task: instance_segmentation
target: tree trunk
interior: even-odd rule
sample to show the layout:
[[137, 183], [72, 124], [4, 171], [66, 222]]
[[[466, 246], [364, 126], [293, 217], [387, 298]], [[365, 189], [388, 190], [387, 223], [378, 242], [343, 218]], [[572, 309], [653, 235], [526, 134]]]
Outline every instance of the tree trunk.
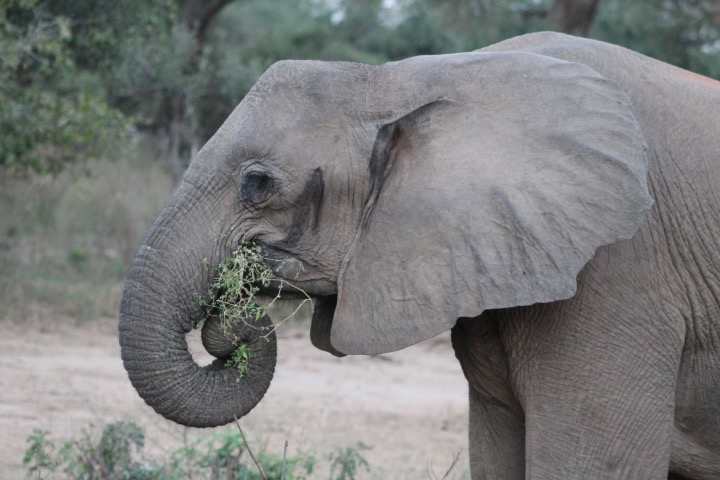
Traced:
[[579, 36], [587, 36], [597, 9], [600, 0], [555, 0], [552, 8], [548, 16], [548, 20], [549, 28], [566, 33]]
[[197, 46], [200, 50], [203, 47], [206, 37], [207, 28], [210, 22], [219, 11], [234, 0], [186, 0], [183, 5], [181, 14], [184, 22], [189, 29], [194, 32]]
[[[191, 93], [187, 91], [181, 92], [172, 92], [164, 103], [165, 108], [171, 108], [168, 144], [168, 161], [172, 175], [177, 183], [200, 146], [200, 142], [194, 108], [194, 99]], [[193, 34], [195, 41], [194, 52], [187, 62], [183, 69], [183, 74], [191, 76], [198, 73], [198, 66], [206, 38], [207, 29], [211, 21], [223, 8], [234, 0], [187, 0], [182, 4], [181, 13], [181, 20]]]

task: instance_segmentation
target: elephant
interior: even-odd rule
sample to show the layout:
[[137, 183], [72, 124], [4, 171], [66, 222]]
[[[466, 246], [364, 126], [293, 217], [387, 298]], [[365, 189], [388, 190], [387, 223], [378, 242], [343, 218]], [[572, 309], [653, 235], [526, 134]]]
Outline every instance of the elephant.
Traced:
[[[217, 337], [217, 316], [198, 305], [197, 294], [208, 291], [220, 264], [244, 241], [253, 240], [276, 276], [294, 285], [282, 294], [292, 296], [302, 290], [314, 299], [310, 338], [314, 346], [336, 355], [369, 355], [399, 350], [449, 330], [453, 349], [468, 383], [470, 472], [473, 479], [720, 479], [720, 83], [618, 46], [552, 32], [526, 34], [473, 52], [414, 57], [377, 66], [342, 62], [290, 60], [273, 63], [194, 159], [146, 237], [130, 267], [120, 309], [119, 338], [124, 365], [138, 394], [161, 415], [184, 425], [206, 427], [224, 424], [247, 413], [261, 400], [275, 369], [275, 340], [258, 342], [255, 329], [244, 326], [235, 336], [258, 343], [247, 374], [241, 378], [223, 363], [229, 348], [206, 343], [218, 360], [203, 368], [188, 353], [185, 334], [203, 324], [203, 338]], [[278, 290], [277, 281], [263, 288], [269, 294]]]

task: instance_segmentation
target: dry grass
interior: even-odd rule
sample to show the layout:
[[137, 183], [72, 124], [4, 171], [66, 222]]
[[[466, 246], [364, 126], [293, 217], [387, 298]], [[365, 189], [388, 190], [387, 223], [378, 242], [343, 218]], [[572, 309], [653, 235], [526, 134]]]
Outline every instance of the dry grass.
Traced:
[[24, 321], [43, 316], [47, 310], [80, 320], [103, 316], [116, 316], [127, 267], [143, 235], [163, 206], [173, 187], [172, 179], [159, 162], [147, 153], [120, 161], [103, 161], [72, 169], [56, 177], [45, 176], [30, 178], [0, 178], [0, 302], [3, 306], [0, 319]]

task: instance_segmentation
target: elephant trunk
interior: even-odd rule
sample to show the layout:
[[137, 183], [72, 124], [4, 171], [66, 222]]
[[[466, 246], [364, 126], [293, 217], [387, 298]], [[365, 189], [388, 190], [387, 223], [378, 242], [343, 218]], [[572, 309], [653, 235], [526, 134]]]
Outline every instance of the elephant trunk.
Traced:
[[[246, 414], [260, 401], [270, 384], [276, 363], [276, 343], [270, 319], [266, 317], [251, 323], [240, 322], [229, 331], [222, 327], [218, 318], [209, 314], [198, 299], [207, 295], [215, 270], [206, 266], [221, 263], [227, 254], [218, 239], [230, 242], [229, 236], [213, 230], [213, 225], [219, 225], [216, 206], [200, 204], [187, 208], [192, 182], [183, 182], [146, 237], [131, 266], [120, 306], [119, 335], [122, 359], [131, 382], [145, 402], [166, 418], [187, 426], [208, 427], [226, 424]], [[202, 368], [196, 363], [188, 349], [186, 334], [203, 323], [202, 341], [205, 347], [217, 359]], [[228, 360], [240, 344], [246, 344], [249, 355], [241, 371], [236, 365], [229, 365]]]

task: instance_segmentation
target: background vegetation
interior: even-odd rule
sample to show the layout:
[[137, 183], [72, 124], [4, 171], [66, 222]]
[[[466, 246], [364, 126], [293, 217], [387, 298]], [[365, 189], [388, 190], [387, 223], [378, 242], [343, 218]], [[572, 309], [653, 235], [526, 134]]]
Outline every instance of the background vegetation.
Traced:
[[[28, 448], [22, 460], [30, 477], [38, 479], [46, 478], [76, 480], [172, 480], [195, 479], [218, 480], [226, 479], [243, 480], [306, 480], [317, 478], [332, 480], [354, 480], [361, 471], [370, 472], [369, 464], [356, 449], [338, 447], [326, 458], [319, 459], [311, 453], [306, 452], [292, 456], [267, 453], [247, 444], [244, 433], [239, 430], [218, 431], [189, 440], [164, 458], [159, 458], [145, 452], [145, 434], [141, 427], [132, 422], [121, 421], [105, 425], [100, 433], [93, 426], [79, 437], [68, 441], [59, 446], [48, 438], [50, 432], [37, 429], [27, 438]], [[315, 467], [318, 462], [323, 462], [324, 471], [320, 473]]]

